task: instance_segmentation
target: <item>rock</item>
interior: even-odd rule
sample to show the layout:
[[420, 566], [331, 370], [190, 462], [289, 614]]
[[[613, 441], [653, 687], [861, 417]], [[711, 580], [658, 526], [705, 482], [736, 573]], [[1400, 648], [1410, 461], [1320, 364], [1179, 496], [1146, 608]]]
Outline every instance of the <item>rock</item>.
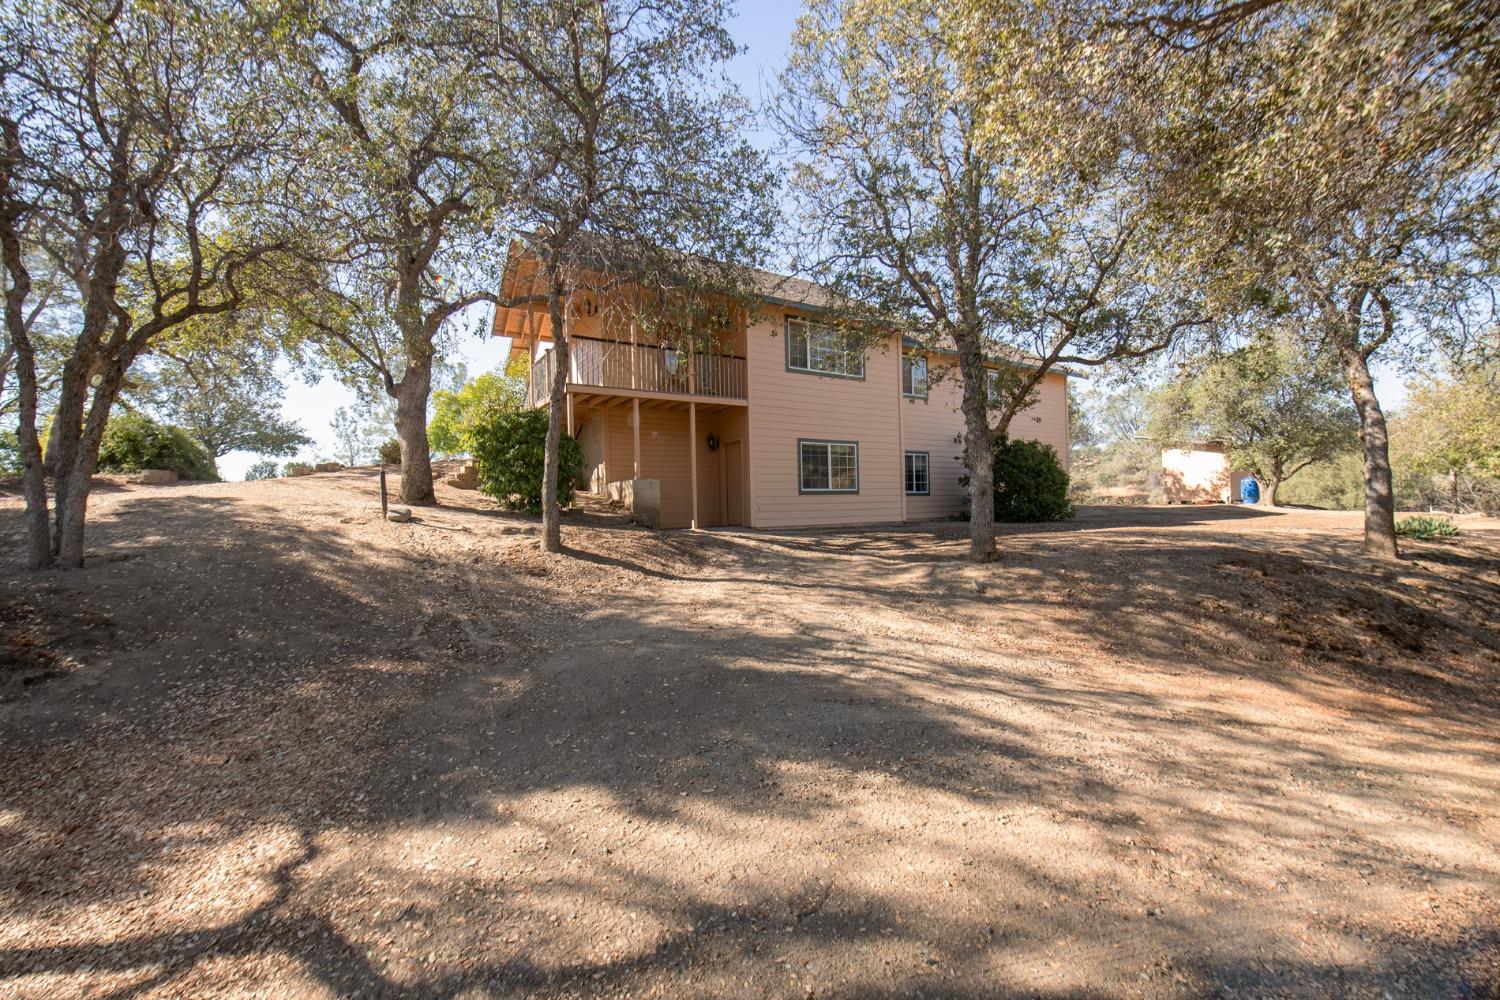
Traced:
[[400, 523], [409, 522], [412, 518], [412, 513], [410, 508], [397, 506], [388, 507], [388, 511], [386, 516], [389, 521]]
[[336, 462], [325, 462], [323, 463], [317, 463], [314, 467], [314, 471], [319, 473], [328, 472], [335, 472], [343, 470], [344, 466], [340, 463]]
[[304, 466], [297, 466], [289, 469], [286, 474], [292, 477], [297, 477], [311, 475], [314, 471], [312, 468]]
[[142, 484], [154, 485], [172, 483], [177, 481], [179, 477], [175, 470], [165, 469], [147, 469], [140, 472], [136, 477], [135, 481]]

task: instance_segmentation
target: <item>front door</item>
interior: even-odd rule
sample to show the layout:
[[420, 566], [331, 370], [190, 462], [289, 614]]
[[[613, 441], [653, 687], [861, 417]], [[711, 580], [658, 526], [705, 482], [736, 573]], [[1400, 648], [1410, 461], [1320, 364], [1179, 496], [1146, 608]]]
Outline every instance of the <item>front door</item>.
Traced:
[[744, 477], [743, 460], [743, 446], [741, 441], [736, 440], [723, 443], [723, 460], [725, 464], [725, 524], [730, 525], [744, 525], [743, 508], [744, 503], [743, 490]]

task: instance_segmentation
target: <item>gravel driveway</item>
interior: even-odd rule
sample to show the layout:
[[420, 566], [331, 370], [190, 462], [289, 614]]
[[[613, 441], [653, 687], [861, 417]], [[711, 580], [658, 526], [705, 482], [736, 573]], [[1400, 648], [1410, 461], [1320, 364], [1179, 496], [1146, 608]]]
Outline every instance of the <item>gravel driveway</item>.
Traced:
[[[598, 509], [570, 517], [563, 559], [535, 552], [535, 525], [454, 490], [408, 525], [379, 520], [368, 470], [268, 482], [100, 489], [92, 508], [90, 568], [80, 574], [0, 572], [0, 991], [6, 997], [1054, 997], [1295, 996], [1500, 997], [1500, 529], [1474, 519], [1456, 543], [1416, 545], [1396, 568], [1357, 557], [1358, 515], [1218, 508], [1088, 508], [1072, 523], [1006, 530], [999, 565], [965, 565], [961, 524], [834, 532], [644, 532]], [[19, 501], [0, 495], [0, 539], [19, 550]]]

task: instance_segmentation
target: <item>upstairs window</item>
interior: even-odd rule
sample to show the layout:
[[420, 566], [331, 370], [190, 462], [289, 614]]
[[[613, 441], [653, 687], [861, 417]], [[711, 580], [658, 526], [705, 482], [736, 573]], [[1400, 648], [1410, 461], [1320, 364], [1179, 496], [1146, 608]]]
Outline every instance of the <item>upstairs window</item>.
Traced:
[[819, 441], [799, 441], [799, 490], [803, 493], [858, 493], [858, 444], [853, 442]]
[[905, 452], [905, 491], [907, 495], [930, 495], [930, 455], [926, 452], [910, 452]]
[[928, 395], [927, 375], [928, 377], [927, 359], [921, 355], [906, 354], [902, 360], [902, 395], [908, 397], [925, 399]]
[[786, 319], [787, 369], [857, 379], [865, 379], [865, 352], [858, 348], [850, 336], [833, 328], [813, 324], [804, 320], [790, 318]]

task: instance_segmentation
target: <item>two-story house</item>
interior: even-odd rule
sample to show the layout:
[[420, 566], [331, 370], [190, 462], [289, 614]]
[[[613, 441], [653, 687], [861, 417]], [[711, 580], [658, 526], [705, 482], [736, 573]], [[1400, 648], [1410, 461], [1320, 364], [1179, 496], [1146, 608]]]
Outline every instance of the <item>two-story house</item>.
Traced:
[[[952, 356], [918, 350], [896, 335], [863, 350], [850, 350], [840, 332], [818, 323], [821, 289], [807, 282], [763, 272], [757, 277], [763, 293], [758, 304], [722, 335], [709, 353], [662, 343], [630, 319], [629, 309], [580, 293], [570, 310], [567, 427], [583, 446], [586, 489], [605, 494], [611, 485], [646, 480], [652, 497], [659, 491], [659, 524], [667, 528], [733, 525], [771, 528], [885, 523], [948, 517], [963, 511], [960, 383]], [[532, 359], [527, 401], [546, 406], [554, 372], [550, 322], [545, 304], [497, 309], [493, 331]], [[1065, 466], [1068, 461], [1067, 374], [1057, 371], [1046, 376], [1036, 402], [1012, 421], [1011, 435], [1051, 443]], [[513, 245], [501, 297], [517, 300], [535, 264]]]

